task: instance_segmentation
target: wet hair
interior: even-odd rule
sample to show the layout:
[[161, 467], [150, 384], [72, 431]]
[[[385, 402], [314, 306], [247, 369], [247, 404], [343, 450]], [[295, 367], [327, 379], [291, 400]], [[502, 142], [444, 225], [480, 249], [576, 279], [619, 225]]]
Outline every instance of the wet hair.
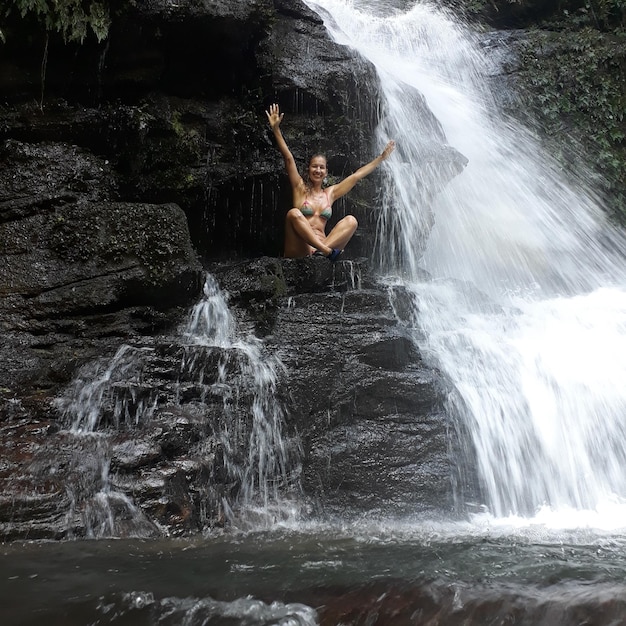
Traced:
[[308, 166], [310, 166], [310, 165], [313, 160], [314, 159], [319, 157], [323, 158], [327, 163], [327, 158], [325, 154], [321, 153], [316, 153], [312, 154], [308, 161]]

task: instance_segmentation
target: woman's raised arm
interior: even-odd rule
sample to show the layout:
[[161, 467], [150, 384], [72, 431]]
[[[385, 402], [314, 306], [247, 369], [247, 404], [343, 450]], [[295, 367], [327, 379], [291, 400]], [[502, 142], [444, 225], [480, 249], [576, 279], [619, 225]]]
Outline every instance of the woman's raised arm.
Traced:
[[278, 148], [283, 157], [286, 170], [293, 190], [303, 184], [302, 178], [299, 173], [293, 156], [287, 145], [280, 129], [280, 125], [285, 113], [280, 113], [278, 104], [272, 104], [266, 113], [271, 128], [277, 143]]
[[371, 161], [361, 167], [353, 173], [335, 185], [327, 189], [331, 197], [331, 201], [338, 199], [350, 191], [359, 181], [367, 176], [377, 168], [380, 163], [388, 158], [395, 149], [395, 141], [388, 142], [382, 153]]

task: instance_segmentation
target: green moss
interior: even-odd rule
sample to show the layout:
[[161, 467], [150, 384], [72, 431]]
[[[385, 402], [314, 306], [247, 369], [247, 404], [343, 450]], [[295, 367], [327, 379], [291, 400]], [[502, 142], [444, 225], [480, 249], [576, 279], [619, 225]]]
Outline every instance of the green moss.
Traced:
[[556, 154], [566, 168], [570, 168], [568, 143], [581, 145], [594, 163], [606, 181], [604, 191], [612, 211], [622, 223], [626, 223], [626, 121], [624, 115], [626, 100], [626, 35], [623, 31], [610, 34], [587, 28], [575, 33], [531, 32], [521, 54], [520, 91], [524, 104], [533, 111], [555, 146], [563, 146]]
[[245, 305], [255, 323], [258, 332], [262, 334], [269, 333], [274, 326], [282, 297], [287, 295], [287, 285], [280, 263], [271, 263], [264, 268], [264, 272], [255, 277], [256, 282], [255, 289], [251, 289], [246, 300]]
[[261, 275], [260, 280], [260, 286], [262, 291], [267, 294], [268, 299], [273, 300], [281, 298], [287, 294], [287, 287], [285, 279], [283, 275], [272, 274], [268, 274]]
[[185, 134], [185, 129], [181, 121], [181, 114], [179, 111], [175, 111], [172, 115], [171, 121], [171, 125], [176, 135], [180, 138], [184, 138], [186, 133]]
[[184, 171], [184, 165], [191, 166], [201, 161], [202, 150], [204, 143], [200, 133], [197, 127], [197, 121], [193, 124], [186, 124], [183, 119], [183, 114], [176, 110], [171, 117], [171, 123], [175, 136], [173, 150], [177, 155], [177, 162], [181, 164], [183, 171], [175, 187], [180, 187], [185, 188], [195, 181], [194, 177], [190, 174]]

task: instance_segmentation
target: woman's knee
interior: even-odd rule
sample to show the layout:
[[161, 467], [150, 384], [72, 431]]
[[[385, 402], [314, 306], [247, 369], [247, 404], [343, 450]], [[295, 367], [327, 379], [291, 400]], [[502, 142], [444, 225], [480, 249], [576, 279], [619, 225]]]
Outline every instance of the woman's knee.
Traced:
[[292, 208], [287, 212], [286, 216], [286, 220], [290, 222], [292, 222], [295, 220], [302, 218], [303, 216], [301, 212], [298, 208]]
[[355, 232], [358, 226], [358, 220], [352, 215], [348, 215], [343, 218], [345, 222], [346, 226], [347, 226]]

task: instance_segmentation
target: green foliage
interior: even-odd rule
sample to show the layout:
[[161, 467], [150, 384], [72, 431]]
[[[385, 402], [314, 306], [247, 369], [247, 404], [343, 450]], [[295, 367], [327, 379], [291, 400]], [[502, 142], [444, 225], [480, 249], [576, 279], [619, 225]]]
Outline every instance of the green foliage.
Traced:
[[[111, 23], [109, 3], [105, 0], [101, 1], [95, 0], [9, 0], [9, 4], [2, 17], [8, 16], [12, 11], [18, 12], [23, 19], [29, 15], [35, 16], [42, 26], [48, 32], [57, 32], [61, 34], [66, 42], [83, 42], [89, 31], [93, 31], [99, 42], [107, 37]], [[0, 39], [4, 40], [1, 29], [0, 31]]]
[[626, 24], [626, 0], [587, 0], [584, 4], [584, 9], [588, 11], [593, 17], [598, 27], [607, 30], [616, 27], [624, 27]]
[[[521, 53], [520, 90], [527, 106], [534, 111], [549, 134], [561, 142], [569, 138], [582, 144], [607, 182], [606, 192], [610, 199], [615, 213], [620, 215], [620, 220], [626, 222], [626, 199], [623, 191], [626, 187], [626, 36], [625, 32], [603, 33], [591, 27], [575, 32], [556, 33], [544, 32], [533, 33]], [[566, 149], [561, 155], [567, 160]]]
[[520, 27], [547, 23], [551, 28], [581, 28], [589, 26], [606, 31], [626, 27], [626, 0], [439, 0], [444, 4], [450, 5], [456, 13], [460, 12], [470, 18], [502, 26], [509, 25], [515, 27]]

